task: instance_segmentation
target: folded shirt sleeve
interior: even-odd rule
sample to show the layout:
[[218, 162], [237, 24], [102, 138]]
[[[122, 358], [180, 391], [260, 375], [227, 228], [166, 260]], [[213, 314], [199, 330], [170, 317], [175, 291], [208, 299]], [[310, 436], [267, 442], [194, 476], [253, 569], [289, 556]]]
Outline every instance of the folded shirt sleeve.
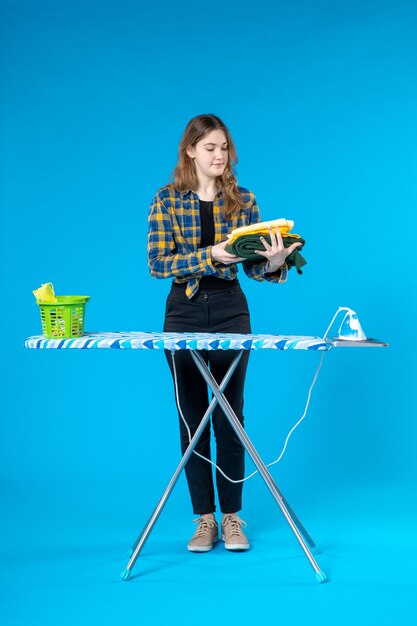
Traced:
[[161, 197], [157, 194], [154, 198], [149, 211], [148, 224], [148, 243], [147, 247], [148, 257], [148, 265], [151, 275], [156, 278], [183, 277], [199, 277], [214, 274], [216, 270], [211, 258], [211, 246], [186, 253], [178, 253], [170, 214]]

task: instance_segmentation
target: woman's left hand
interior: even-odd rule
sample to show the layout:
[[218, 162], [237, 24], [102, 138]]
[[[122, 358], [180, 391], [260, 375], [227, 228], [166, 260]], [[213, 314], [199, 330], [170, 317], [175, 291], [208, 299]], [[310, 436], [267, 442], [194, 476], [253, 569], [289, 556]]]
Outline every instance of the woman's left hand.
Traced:
[[302, 247], [302, 242], [297, 242], [286, 248], [284, 246], [281, 234], [276, 227], [273, 231], [270, 227], [268, 228], [271, 241], [270, 245], [261, 235], [260, 239], [266, 250], [255, 250], [256, 253], [266, 258], [268, 262], [267, 269], [268, 273], [274, 273], [284, 264], [287, 257], [298, 247]]

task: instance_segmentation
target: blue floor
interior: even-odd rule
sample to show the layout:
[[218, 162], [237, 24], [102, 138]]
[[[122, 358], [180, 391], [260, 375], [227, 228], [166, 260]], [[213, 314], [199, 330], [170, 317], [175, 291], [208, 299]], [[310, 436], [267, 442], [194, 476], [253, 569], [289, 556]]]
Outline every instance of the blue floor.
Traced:
[[165, 508], [127, 582], [120, 580], [120, 573], [126, 567], [128, 549], [150, 514], [149, 502], [128, 504], [118, 499], [116, 487], [109, 485], [107, 502], [113, 498], [114, 508], [104, 506], [102, 498], [94, 496], [94, 486], [78, 486], [82, 497], [78, 498], [76, 485], [72, 493], [58, 486], [42, 493], [39, 489], [17, 486], [2, 491], [1, 605], [0, 622], [8, 626], [26, 624], [31, 626], [138, 623], [143, 624], [192, 624], [219, 619], [241, 624], [261, 623], [324, 624], [362, 624], [379, 626], [415, 624], [417, 619], [416, 582], [416, 515], [408, 498], [393, 485], [339, 493], [334, 491], [331, 497], [304, 498], [302, 506], [289, 502], [322, 550], [315, 558], [330, 580], [324, 584], [317, 583], [314, 572], [269, 493], [252, 480], [246, 491], [247, 506], [241, 514], [248, 522], [247, 532], [252, 547], [247, 553], [229, 553], [220, 542], [211, 553], [194, 555], [186, 550], [186, 541], [195, 528], [188, 512], [184, 485], [178, 488]]

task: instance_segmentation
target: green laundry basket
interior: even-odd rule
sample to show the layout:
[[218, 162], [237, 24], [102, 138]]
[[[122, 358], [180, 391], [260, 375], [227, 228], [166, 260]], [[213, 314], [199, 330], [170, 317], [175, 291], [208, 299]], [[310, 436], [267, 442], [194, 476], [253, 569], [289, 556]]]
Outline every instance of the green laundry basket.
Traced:
[[84, 333], [85, 304], [91, 298], [88, 296], [57, 296], [58, 302], [52, 303], [39, 303], [43, 336], [50, 339], [59, 338], [71, 338], [82, 337]]

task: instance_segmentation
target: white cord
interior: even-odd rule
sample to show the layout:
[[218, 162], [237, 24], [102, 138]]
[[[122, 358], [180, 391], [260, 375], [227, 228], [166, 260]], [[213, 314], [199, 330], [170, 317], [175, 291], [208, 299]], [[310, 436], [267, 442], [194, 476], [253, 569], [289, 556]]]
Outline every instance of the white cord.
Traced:
[[[173, 367], [174, 377], [175, 395], [176, 395], [177, 404], [179, 411], [181, 417], [187, 430], [188, 435], [189, 443], [191, 442], [191, 434], [187, 421], [186, 421], [181, 408], [179, 400], [178, 389], [178, 385], [177, 378], [175, 361], [174, 352], [171, 352], [172, 363]], [[205, 459], [208, 460], [210, 459]]]
[[[285, 452], [289, 440], [292, 434], [299, 425], [304, 419], [306, 415], [310, 401], [312, 390], [316, 382], [326, 351], [323, 351], [320, 361], [309, 389], [306, 405], [302, 416], [292, 428], [286, 438], [282, 451], [277, 459], [267, 464], [266, 467], [269, 467], [279, 462], [282, 458]], [[193, 453], [208, 462], [220, 472], [220, 474], [230, 482], [235, 484], [243, 482], [249, 479], [260, 471], [256, 470], [249, 475], [241, 479], [237, 480], [232, 479], [224, 473], [224, 472], [215, 462], [194, 450]], [[174, 354], [172, 354], [172, 359], [174, 374], [175, 393], [176, 393], [177, 404], [181, 418], [187, 430], [189, 442], [191, 442], [191, 433], [187, 422], [184, 416], [180, 405], [178, 391], [178, 387]], [[325, 338], [340, 310], [345, 307], [339, 307], [338, 311], [335, 314], [323, 338]]]
[[349, 307], [341, 307], [339, 306], [338, 310], [337, 310], [332, 319], [323, 337], [324, 340], [327, 336], [327, 334], [332, 326], [334, 321], [337, 316], [339, 312], [344, 310], [347, 312], [346, 313], [343, 319], [339, 328], [339, 334], [344, 321], [348, 315], [351, 310]]

